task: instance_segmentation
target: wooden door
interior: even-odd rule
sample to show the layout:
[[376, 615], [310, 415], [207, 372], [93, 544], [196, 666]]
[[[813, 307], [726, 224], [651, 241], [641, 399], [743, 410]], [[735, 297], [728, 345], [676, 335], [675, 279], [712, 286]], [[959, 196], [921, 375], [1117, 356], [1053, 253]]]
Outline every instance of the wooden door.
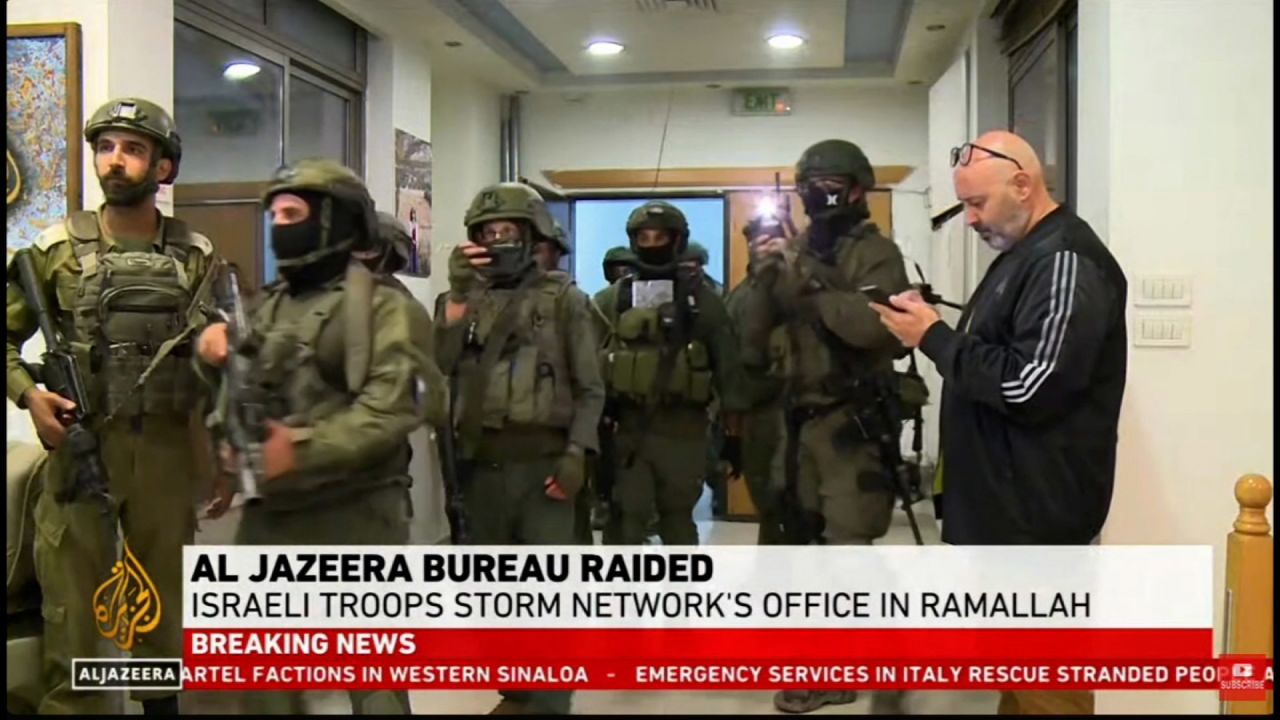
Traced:
[[247, 293], [254, 293], [262, 284], [265, 240], [260, 195], [265, 187], [264, 183], [213, 183], [209, 184], [181, 185], [175, 187], [174, 213], [194, 230], [209, 237], [219, 255], [237, 267], [241, 287]]

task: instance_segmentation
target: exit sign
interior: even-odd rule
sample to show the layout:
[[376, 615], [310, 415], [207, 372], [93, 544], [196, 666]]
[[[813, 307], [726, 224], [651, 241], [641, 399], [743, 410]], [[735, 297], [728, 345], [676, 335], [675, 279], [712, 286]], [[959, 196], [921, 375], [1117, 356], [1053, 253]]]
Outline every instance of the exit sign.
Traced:
[[791, 94], [788, 88], [740, 88], [733, 91], [731, 112], [736, 115], [790, 115], [792, 108]]

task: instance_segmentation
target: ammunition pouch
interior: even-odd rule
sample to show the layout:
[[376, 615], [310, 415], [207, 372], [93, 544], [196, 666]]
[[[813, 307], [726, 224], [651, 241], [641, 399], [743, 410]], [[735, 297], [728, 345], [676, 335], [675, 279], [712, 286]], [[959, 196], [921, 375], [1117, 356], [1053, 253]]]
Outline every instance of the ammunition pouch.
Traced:
[[[665, 323], [660, 308], [629, 309], [619, 318], [616, 334], [620, 347], [605, 353], [602, 363], [606, 382], [612, 396], [642, 405], [675, 404], [706, 405], [713, 397], [713, 376], [708, 349], [701, 341], [691, 340], [679, 348], [664, 347], [664, 343], [671, 342], [663, 327]], [[658, 377], [664, 351], [674, 354], [666, 379]]]

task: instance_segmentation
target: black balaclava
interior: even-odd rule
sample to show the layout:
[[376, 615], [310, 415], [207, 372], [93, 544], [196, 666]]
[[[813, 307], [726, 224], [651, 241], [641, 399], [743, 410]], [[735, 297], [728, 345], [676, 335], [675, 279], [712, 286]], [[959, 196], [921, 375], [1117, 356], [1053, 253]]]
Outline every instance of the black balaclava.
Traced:
[[858, 224], [870, 216], [864, 192], [853, 204], [848, 203], [850, 196], [856, 189], [851, 179], [846, 179], [845, 185], [831, 191], [812, 181], [805, 183], [801, 197], [806, 213], [810, 217], [809, 247], [820, 259], [831, 260], [837, 240]]
[[[306, 202], [310, 210], [307, 218], [301, 222], [285, 225], [271, 225], [271, 245], [278, 259], [298, 258], [318, 249], [320, 245], [324, 218], [322, 216], [328, 195], [313, 191], [296, 191], [295, 194]], [[339, 251], [333, 251], [305, 265], [279, 267], [279, 273], [286, 280], [290, 294], [295, 295], [320, 286], [342, 274], [350, 260], [350, 248]], [[356, 234], [360, 225], [358, 215], [344, 203], [331, 199], [332, 216], [329, 223], [329, 240], [330, 246]]]

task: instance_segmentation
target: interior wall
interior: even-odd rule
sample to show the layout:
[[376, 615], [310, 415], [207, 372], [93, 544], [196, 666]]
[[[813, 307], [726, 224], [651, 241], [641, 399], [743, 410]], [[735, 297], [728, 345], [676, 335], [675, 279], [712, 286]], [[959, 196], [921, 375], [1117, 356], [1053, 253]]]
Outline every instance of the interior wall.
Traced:
[[[1273, 4], [1265, 0], [1123, 0], [1083, 0], [1080, 5], [1080, 138], [1081, 215], [1104, 234], [1130, 281], [1130, 333], [1139, 314], [1190, 317], [1193, 343], [1187, 348], [1131, 348], [1129, 355], [1128, 382], [1121, 420], [1115, 497], [1102, 540], [1108, 544], [1206, 544], [1215, 548], [1215, 624], [1221, 633], [1225, 539], [1238, 512], [1232, 489], [1238, 476], [1252, 471], [1273, 478], [1274, 389], [1273, 240]], [[1217, 696], [1213, 692], [1117, 693], [1102, 693], [1097, 712], [1217, 712]], [[1191, 308], [1152, 310], [1132, 307], [1142, 276], [1163, 273], [1187, 276], [1193, 283]], [[1213, 144], [1178, 172], [1171, 149], [1200, 146]], [[1207, 211], [1205, 231], [1190, 230], [1187, 217]], [[1085, 190], [1096, 181], [1108, 190]]]
[[433, 296], [448, 289], [447, 264], [449, 252], [466, 237], [462, 217], [474, 196], [483, 186], [499, 181], [500, 157], [500, 94], [497, 89], [456, 69], [445, 71], [437, 66], [432, 69], [433, 94], [437, 101], [431, 104], [431, 127], [433, 134], [433, 185], [432, 273], [431, 282]]
[[920, 87], [851, 88], [836, 86], [802, 86], [793, 88], [793, 113], [785, 117], [743, 117], [731, 115], [729, 89], [679, 88], [668, 90], [629, 89], [582, 93], [538, 92], [523, 98], [521, 171], [540, 182], [544, 170], [603, 168], [654, 168], [662, 147], [661, 167], [792, 166], [806, 147], [825, 138], [845, 138], [860, 145], [874, 165], [907, 165], [918, 168], [925, 163], [927, 92]]

